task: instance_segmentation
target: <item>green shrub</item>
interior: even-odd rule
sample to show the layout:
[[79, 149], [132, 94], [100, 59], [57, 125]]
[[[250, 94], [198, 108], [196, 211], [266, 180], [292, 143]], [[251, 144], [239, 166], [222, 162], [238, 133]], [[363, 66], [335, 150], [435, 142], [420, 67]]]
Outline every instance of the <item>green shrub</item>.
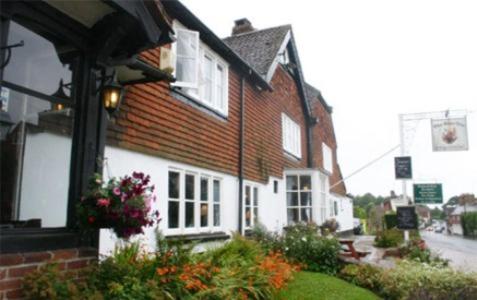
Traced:
[[389, 213], [384, 215], [384, 220], [385, 228], [387, 229], [391, 229], [397, 227], [397, 214], [395, 213]]
[[438, 255], [433, 254], [429, 249], [425, 247], [416, 240], [412, 240], [409, 245], [402, 246], [399, 250], [402, 257], [408, 260], [435, 265], [448, 266], [448, 260], [442, 258]]
[[[388, 229], [378, 232], [376, 236], [374, 245], [377, 247], [386, 248], [393, 247], [397, 247], [404, 243], [404, 232], [396, 228], [391, 228], [393, 229]], [[417, 230], [410, 230], [410, 239], [413, 240], [421, 238]]]
[[387, 270], [367, 265], [351, 265], [347, 266], [341, 270], [340, 275], [342, 278], [355, 284], [372, 290], [384, 298], [390, 300], [468, 300], [477, 299], [477, 275], [466, 273], [456, 271], [448, 267], [437, 264], [432, 265], [413, 261], [401, 260], [393, 269]]
[[361, 265], [349, 264], [342, 268], [339, 273], [339, 277], [354, 284], [379, 293], [382, 291], [382, 284], [381, 280], [383, 271], [381, 268], [377, 267], [367, 264]]
[[463, 230], [463, 232], [464, 236], [477, 237], [477, 212], [468, 212], [461, 215], [461, 223]]
[[338, 258], [341, 247], [338, 241], [334, 238], [328, 238], [320, 236], [318, 232], [319, 228], [317, 225], [310, 223], [306, 224], [300, 223], [295, 225], [287, 227], [283, 235], [279, 236], [274, 234], [269, 234], [261, 233], [254, 238], [267, 250], [280, 251], [291, 261], [302, 265], [305, 270], [320, 272], [333, 275], [339, 270], [339, 262]]

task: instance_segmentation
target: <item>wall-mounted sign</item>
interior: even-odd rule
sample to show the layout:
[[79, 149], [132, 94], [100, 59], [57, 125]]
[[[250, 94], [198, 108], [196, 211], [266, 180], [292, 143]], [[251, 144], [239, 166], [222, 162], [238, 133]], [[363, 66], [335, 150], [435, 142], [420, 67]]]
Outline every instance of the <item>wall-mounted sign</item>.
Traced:
[[431, 120], [432, 137], [433, 151], [464, 151], [468, 150], [468, 145], [467, 126], [466, 117], [461, 118], [435, 119]]
[[403, 157], [395, 157], [395, 175], [396, 179], [412, 179], [412, 167], [411, 158], [410, 156], [407, 156]]
[[1, 86], [0, 99], [0, 112], [8, 112], [8, 107], [10, 91], [8, 88], [2, 87]]
[[417, 204], [442, 204], [443, 202], [442, 184], [414, 184], [413, 186], [414, 198], [414, 202]]
[[398, 206], [397, 209], [397, 228], [399, 229], [406, 230], [417, 229], [418, 227], [418, 220], [416, 212], [414, 206]]

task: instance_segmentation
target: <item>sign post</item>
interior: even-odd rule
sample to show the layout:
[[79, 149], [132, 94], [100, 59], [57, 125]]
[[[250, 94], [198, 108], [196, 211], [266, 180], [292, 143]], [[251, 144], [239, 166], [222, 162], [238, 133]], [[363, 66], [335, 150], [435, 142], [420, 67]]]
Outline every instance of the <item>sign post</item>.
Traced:
[[398, 207], [397, 208], [397, 228], [407, 230], [405, 231], [416, 229], [418, 228], [418, 220], [417, 215], [415, 210], [415, 206], [400, 206]]
[[411, 157], [409, 156], [403, 156], [399, 157], [395, 157], [395, 178], [398, 179], [412, 179], [412, 166]]

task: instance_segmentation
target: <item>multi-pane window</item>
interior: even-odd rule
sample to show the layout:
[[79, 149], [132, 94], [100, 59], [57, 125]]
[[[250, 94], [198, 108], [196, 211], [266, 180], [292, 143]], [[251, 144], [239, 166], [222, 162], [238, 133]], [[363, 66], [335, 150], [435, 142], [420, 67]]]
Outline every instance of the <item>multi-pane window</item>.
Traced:
[[[2, 35], [2, 58], [6, 57], [5, 53], [9, 53], [1, 68], [0, 127], [0, 228], [25, 227], [66, 227], [72, 145], [76, 86], [74, 80], [78, 57], [74, 48], [62, 47], [67, 45], [58, 40], [50, 41], [47, 35], [43, 36], [14, 21], [7, 21], [2, 18], [1, 23]], [[7, 45], [13, 45], [23, 43], [21, 47], [11, 48], [11, 53], [3, 50]]]
[[192, 231], [201, 231], [220, 226], [221, 188], [221, 180], [209, 176], [209, 175], [183, 171], [169, 170], [168, 213], [168, 221], [167, 223], [168, 229], [174, 229]]
[[293, 224], [299, 222], [308, 222], [312, 221], [312, 200], [311, 175], [290, 175], [286, 177], [286, 182], [287, 212], [287, 218], [288, 224]]
[[177, 23], [175, 27], [177, 41], [173, 46], [177, 55], [175, 75], [177, 80], [174, 84], [175, 86], [182, 87], [187, 94], [208, 107], [224, 115], [228, 114], [228, 93], [227, 89], [228, 75], [228, 68], [226, 63], [216, 54], [204, 44], [200, 42], [199, 32], [187, 30]]
[[249, 185], [245, 185], [244, 201], [245, 213], [245, 227], [248, 228], [252, 227], [258, 223], [258, 208], [259, 198], [258, 187], [256, 187]]
[[300, 126], [284, 113], [282, 115], [282, 135], [283, 149], [287, 152], [298, 158], [301, 158], [301, 135]]

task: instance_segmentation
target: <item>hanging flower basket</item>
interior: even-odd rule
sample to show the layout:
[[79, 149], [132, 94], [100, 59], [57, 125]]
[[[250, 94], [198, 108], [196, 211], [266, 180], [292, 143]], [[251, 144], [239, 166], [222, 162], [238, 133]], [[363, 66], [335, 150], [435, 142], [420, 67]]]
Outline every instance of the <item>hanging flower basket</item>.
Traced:
[[119, 179], [113, 178], [106, 183], [103, 182], [100, 174], [96, 174], [91, 180], [89, 189], [86, 195], [81, 198], [77, 206], [78, 216], [80, 228], [87, 230], [95, 229], [108, 228], [112, 229], [119, 238], [127, 239], [134, 235], [144, 233], [143, 228], [151, 226], [160, 222], [159, 212], [150, 210], [152, 203], [156, 200], [153, 194], [154, 186], [149, 185], [150, 181], [150, 175], [146, 176], [142, 173], [133, 172], [132, 176], [125, 176]]

